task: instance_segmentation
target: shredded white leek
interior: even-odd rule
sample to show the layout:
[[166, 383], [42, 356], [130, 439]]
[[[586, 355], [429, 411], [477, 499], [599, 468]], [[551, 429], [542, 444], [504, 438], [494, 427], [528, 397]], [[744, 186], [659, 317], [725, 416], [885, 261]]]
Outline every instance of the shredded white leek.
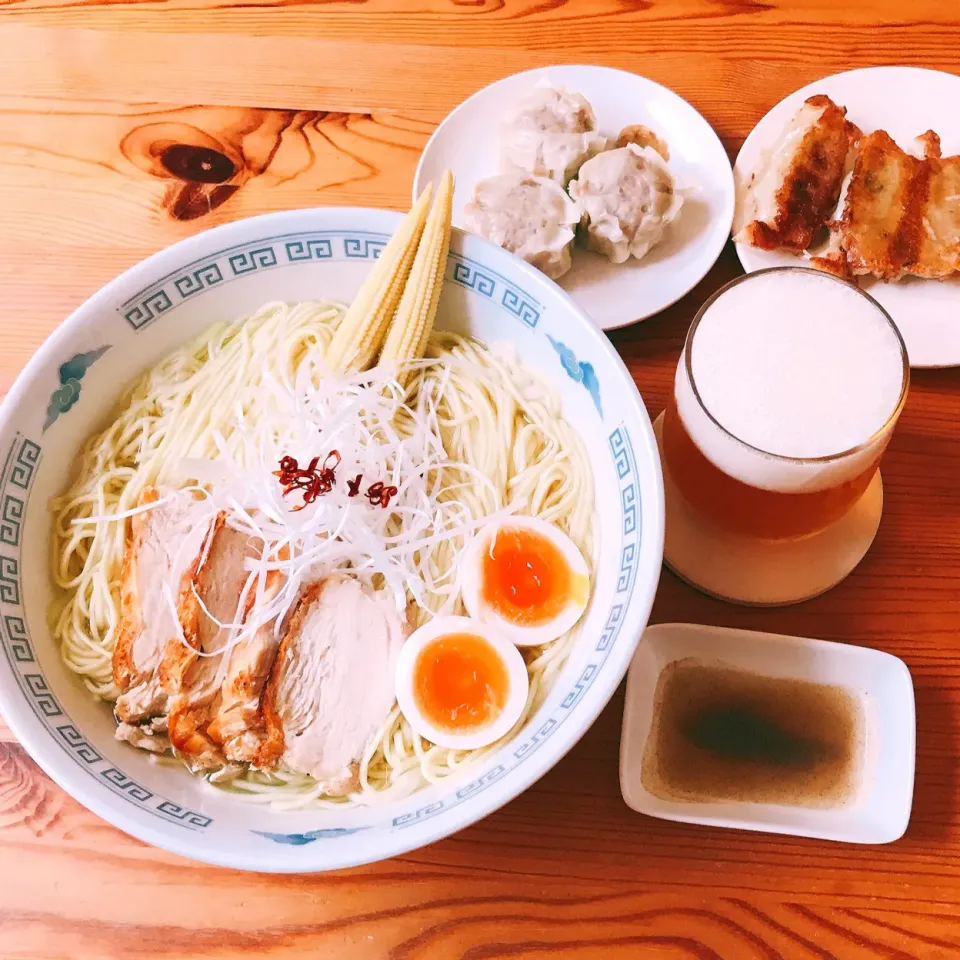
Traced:
[[[431, 337], [426, 359], [395, 369], [335, 376], [325, 362], [325, 350], [343, 316], [343, 307], [331, 303], [268, 304], [244, 322], [215, 326], [195, 343], [165, 359], [133, 387], [114, 422], [85, 445], [75, 483], [55, 502], [54, 577], [63, 594], [53, 628], [65, 662], [96, 696], [112, 702], [119, 693], [112, 681], [111, 660], [119, 617], [119, 585], [127, 524], [145, 487], [158, 485], [166, 496], [199, 496], [209, 518], [224, 510], [230, 525], [249, 534], [260, 550], [260, 560], [249, 561], [256, 616], [245, 625], [233, 624], [233, 641], [290, 610], [305, 583], [342, 568], [391, 593], [400, 608], [408, 606], [418, 623], [437, 613], [463, 613], [455, 559], [474, 529], [499, 512], [538, 516], [563, 528], [593, 566], [593, 474], [579, 438], [561, 417], [557, 393], [504, 349], [494, 349], [443, 331]], [[492, 749], [457, 751], [431, 745], [414, 734], [396, 709], [361, 758], [360, 787], [345, 802], [371, 803], [406, 794], [429, 782], [437, 782]], [[325, 798], [316, 782], [305, 776], [234, 768], [215, 778], [217, 785], [278, 806], [297, 807], [344, 802], [344, 798]], [[273, 472], [284, 455], [303, 463], [336, 449], [340, 455], [335, 488], [299, 511], [300, 494], [285, 496]], [[527, 653], [531, 694], [517, 730], [542, 701], [568, 656], [573, 633]], [[346, 494], [344, 480], [362, 474], [362, 491], [378, 479], [399, 489], [387, 510]], [[267, 570], [283, 570], [285, 586], [274, 596], [264, 591]], [[177, 586], [165, 583], [163, 593], [171, 603]]]

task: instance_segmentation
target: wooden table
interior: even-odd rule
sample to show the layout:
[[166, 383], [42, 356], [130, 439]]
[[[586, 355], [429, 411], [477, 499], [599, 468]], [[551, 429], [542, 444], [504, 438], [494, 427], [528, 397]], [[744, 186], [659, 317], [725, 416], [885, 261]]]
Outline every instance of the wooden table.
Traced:
[[[328, 876], [270, 877], [210, 868], [147, 847], [103, 823], [52, 785], [4, 730], [0, 747], [0, 956], [40, 958], [239, 957], [382, 958], [618, 957], [667, 958], [943, 958], [960, 956], [960, 781], [955, 760], [960, 719], [960, 373], [916, 372], [909, 401], [884, 466], [888, 502], [878, 540], [855, 574], [826, 596], [790, 609], [751, 611], [711, 601], [664, 574], [652, 619], [697, 621], [852, 641], [892, 652], [907, 661], [916, 682], [919, 750], [914, 811], [907, 837], [889, 847], [863, 848], [670, 824], [633, 814], [620, 799], [616, 777], [622, 691], [577, 748], [536, 786], [494, 816], [450, 839], [389, 862]], [[465, 96], [511, 71], [555, 62], [601, 63], [641, 72], [687, 97], [717, 129], [732, 154], [766, 110], [791, 90], [826, 74], [858, 65], [906, 63], [960, 72], [960, 7], [948, 0], [516, 0], [153, 0], [0, 0], [0, 389], [5, 390], [44, 337], [82, 300], [123, 269], [173, 241], [223, 222], [271, 210], [326, 204], [406, 205], [418, 154], [436, 123]], [[740, 270], [729, 248], [706, 280], [674, 309], [614, 336], [653, 415], [664, 405], [686, 325], [705, 296]], [[148, 146], [163, 135], [196, 145], [227, 146], [244, 159], [227, 187], [209, 188], [157, 176]]]

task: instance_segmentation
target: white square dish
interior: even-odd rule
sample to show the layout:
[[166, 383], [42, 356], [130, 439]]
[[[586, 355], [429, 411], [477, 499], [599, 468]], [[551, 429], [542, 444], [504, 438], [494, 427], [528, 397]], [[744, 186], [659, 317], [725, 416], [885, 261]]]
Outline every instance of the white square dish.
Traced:
[[[688, 624], [661, 624], [647, 629], [635, 654], [628, 675], [620, 754], [620, 783], [625, 803], [640, 813], [676, 821], [867, 844], [889, 843], [900, 838], [907, 828], [912, 804], [915, 762], [916, 723], [913, 683], [905, 663], [892, 655], [862, 647], [819, 640]], [[644, 753], [653, 724], [658, 679], [666, 665], [685, 658], [765, 676], [842, 686], [859, 702], [862, 718], [862, 759], [852, 797], [842, 805], [829, 808], [737, 801], [682, 801], [665, 799], [650, 792], [641, 781]]]

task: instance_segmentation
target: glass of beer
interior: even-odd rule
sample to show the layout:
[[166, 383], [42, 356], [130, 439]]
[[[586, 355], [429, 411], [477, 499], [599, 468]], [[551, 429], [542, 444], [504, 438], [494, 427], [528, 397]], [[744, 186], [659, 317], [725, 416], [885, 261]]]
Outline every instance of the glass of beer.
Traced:
[[[854, 510], [876, 478], [879, 463], [907, 397], [910, 367], [903, 340], [887, 312], [871, 297], [846, 281], [801, 266], [759, 271], [731, 282], [706, 301], [691, 325], [676, 374], [674, 392], [662, 420], [661, 450], [670, 489], [683, 498], [685, 513], [716, 533], [711, 542], [778, 546], [777, 556], [784, 558], [787, 545], [816, 536], [828, 546], [825, 535]], [[671, 532], [668, 513], [668, 563]]]

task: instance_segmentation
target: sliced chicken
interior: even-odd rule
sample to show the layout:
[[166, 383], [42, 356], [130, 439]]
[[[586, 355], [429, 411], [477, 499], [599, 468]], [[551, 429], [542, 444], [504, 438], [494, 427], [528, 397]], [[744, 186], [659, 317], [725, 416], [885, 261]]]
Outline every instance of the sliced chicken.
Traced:
[[222, 766], [225, 760], [218, 742], [208, 735], [207, 726], [216, 714], [224, 663], [222, 654], [236, 631], [228, 625], [235, 624], [242, 615], [241, 596], [250, 575], [245, 568], [247, 558], [255, 555], [248, 536], [228, 526], [222, 512], [215, 521], [207, 549], [200, 554], [182, 579], [177, 607], [185, 644], [178, 641], [168, 645], [160, 667], [160, 678], [169, 698], [168, 716], [170, 741], [187, 764], [196, 769], [209, 769]]
[[[176, 636], [177, 628], [172, 606], [163, 593], [162, 584], [177, 584], [184, 570], [193, 564], [201, 548], [206, 530], [197, 513], [199, 504], [185, 497], [175, 497], [133, 517], [121, 572], [121, 613], [113, 660], [114, 681], [123, 692], [114, 707], [118, 718], [125, 723], [134, 724], [164, 713], [167, 699], [158, 676], [160, 662], [169, 642]], [[138, 505], [154, 504], [162, 498], [158, 490], [149, 487], [142, 493]]]
[[343, 794], [355, 787], [359, 759], [388, 717], [394, 705], [394, 661], [406, 636], [406, 625], [388, 594], [373, 592], [352, 578], [332, 577], [310, 587], [299, 602], [284, 637], [261, 703], [267, 737], [257, 756], [257, 766], [307, 774], [318, 780], [326, 793]]
[[[253, 761], [263, 738], [260, 698], [277, 654], [281, 633], [274, 618], [259, 625], [253, 633], [244, 637], [231, 648], [225, 677], [221, 686], [216, 714], [208, 729], [210, 737], [222, 745], [224, 754], [229, 761], [246, 762]], [[270, 571], [267, 575], [261, 603], [268, 603], [276, 597], [283, 584], [283, 576], [277, 571]], [[250, 622], [257, 600], [256, 591], [251, 589], [247, 598], [244, 622]]]
[[137, 725], [124, 722], [119, 724], [115, 733], [116, 739], [127, 742], [136, 747], [157, 754], [165, 754], [170, 748], [170, 742], [167, 733], [167, 717], [161, 716]]
[[781, 249], [803, 252], [810, 246], [835, 209], [853, 146], [861, 132], [846, 119], [846, 111], [824, 95], [809, 97], [796, 113], [750, 178], [741, 201], [735, 241], [770, 250]]
[[941, 158], [939, 138], [932, 130], [917, 139], [926, 156], [918, 158], [902, 150], [885, 131], [879, 130], [862, 138], [840, 221], [831, 226], [834, 234], [830, 253], [813, 261], [816, 266], [846, 275], [871, 275], [884, 280], [897, 280], [907, 275], [928, 278], [944, 278], [960, 271], [960, 156]]

